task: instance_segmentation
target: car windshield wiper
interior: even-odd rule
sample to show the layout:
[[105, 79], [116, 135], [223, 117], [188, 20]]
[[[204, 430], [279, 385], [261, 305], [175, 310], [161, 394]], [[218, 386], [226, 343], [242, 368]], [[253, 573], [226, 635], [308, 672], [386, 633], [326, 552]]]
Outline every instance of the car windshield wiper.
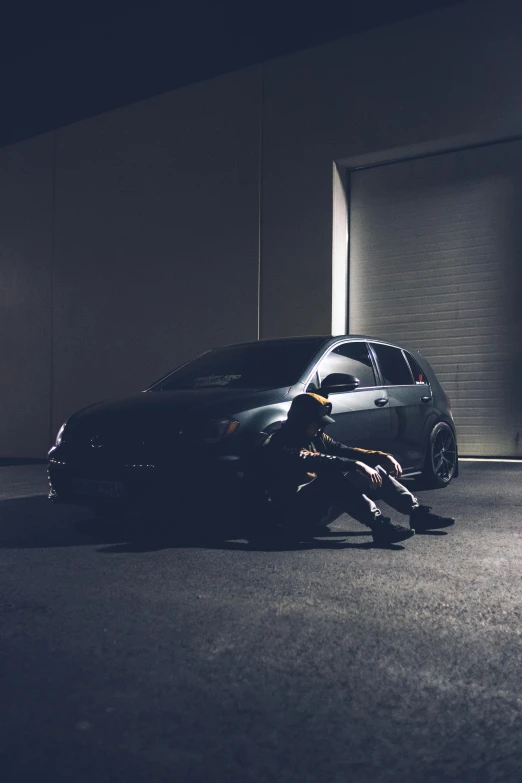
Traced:
[[261, 386], [261, 385], [245, 387], [233, 386], [225, 386], [217, 384], [210, 384], [203, 386], [182, 386], [160, 387], [157, 391], [197, 390], [212, 389], [220, 389], [226, 391], [253, 391], [262, 389], [279, 388], [273, 385], [267, 386]]

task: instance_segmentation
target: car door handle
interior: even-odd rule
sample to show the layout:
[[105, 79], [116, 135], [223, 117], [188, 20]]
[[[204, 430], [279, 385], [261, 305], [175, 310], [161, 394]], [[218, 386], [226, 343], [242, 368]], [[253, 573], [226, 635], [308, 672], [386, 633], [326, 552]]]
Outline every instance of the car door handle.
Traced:
[[378, 398], [374, 401], [376, 406], [381, 407], [382, 407], [388, 403], [388, 398], [380, 397], [382, 398]]
[[421, 398], [420, 399], [422, 403], [429, 403], [431, 400], [431, 396], [421, 396]]

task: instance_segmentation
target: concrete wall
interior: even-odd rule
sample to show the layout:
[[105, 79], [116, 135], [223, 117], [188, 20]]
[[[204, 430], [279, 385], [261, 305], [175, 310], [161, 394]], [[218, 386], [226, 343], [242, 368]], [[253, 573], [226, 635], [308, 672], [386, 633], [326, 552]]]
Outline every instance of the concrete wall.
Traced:
[[264, 67], [262, 246], [262, 296], [261, 323], [263, 336], [330, 332], [332, 299], [332, 161], [347, 162], [350, 166], [399, 156], [522, 134], [522, 6], [519, 0], [472, 0], [266, 63]]
[[258, 337], [259, 106], [259, 71], [254, 67], [66, 127], [55, 134], [0, 150], [1, 181], [0, 236], [2, 299], [0, 399], [4, 413], [0, 431], [0, 457], [42, 457], [61, 422], [75, 410], [100, 399], [128, 394], [143, 388], [175, 366], [212, 346]]
[[[330, 332], [332, 319], [332, 247], [338, 260], [347, 237], [342, 219], [332, 220], [333, 190], [339, 204], [339, 184], [332, 186], [332, 166], [390, 159], [409, 151], [422, 152], [522, 134], [522, 14], [519, 0], [473, 0], [217, 78], [67, 127], [54, 133], [55, 167], [50, 135], [0, 151], [0, 248], [2, 291], [1, 330], [3, 371], [0, 380], [0, 400], [4, 412], [0, 456], [42, 456], [47, 435], [72, 411], [95, 400], [135, 391], [188, 357], [215, 345], [257, 337], [259, 316], [261, 337]], [[261, 250], [261, 287], [258, 291], [259, 246]], [[53, 420], [48, 421], [52, 394]], [[259, 238], [260, 196], [262, 233]]]
[[215, 345], [257, 338], [258, 258], [259, 76], [254, 68], [149, 100], [59, 131], [56, 155], [56, 211], [53, 428], [77, 408], [97, 399], [125, 394], [145, 387], [174, 366]]
[[52, 293], [52, 179], [52, 137], [48, 135], [0, 151], [0, 457], [42, 456], [48, 446], [50, 435]]

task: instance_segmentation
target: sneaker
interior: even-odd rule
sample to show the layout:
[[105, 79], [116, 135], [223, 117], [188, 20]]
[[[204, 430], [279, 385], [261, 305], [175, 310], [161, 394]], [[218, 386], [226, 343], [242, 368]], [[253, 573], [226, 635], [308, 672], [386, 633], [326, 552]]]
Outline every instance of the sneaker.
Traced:
[[410, 513], [410, 524], [419, 532], [427, 530], [439, 529], [452, 526], [455, 522], [455, 518], [441, 516], [431, 512], [431, 506], [419, 505]]
[[377, 545], [387, 545], [408, 539], [415, 534], [415, 530], [410, 527], [406, 527], [402, 525], [394, 523], [389, 518], [381, 516], [376, 519], [370, 526], [374, 543]]

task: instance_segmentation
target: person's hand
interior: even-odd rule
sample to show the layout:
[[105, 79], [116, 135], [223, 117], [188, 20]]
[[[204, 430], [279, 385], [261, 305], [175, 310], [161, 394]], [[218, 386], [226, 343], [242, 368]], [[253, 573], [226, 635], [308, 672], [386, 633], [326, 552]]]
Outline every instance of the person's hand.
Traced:
[[402, 470], [401, 466], [395, 458], [390, 454], [385, 454], [379, 458], [379, 463], [387, 472], [391, 476], [395, 478], [400, 478], [402, 474]]
[[376, 489], [382, 486], [382, 480], [381, 476], [377, 470], [369, 466], [364, 463], [358, 461], [354, 464], [356, 464], [356, 469], [359, 474], [368, 482], [371, 488]]

